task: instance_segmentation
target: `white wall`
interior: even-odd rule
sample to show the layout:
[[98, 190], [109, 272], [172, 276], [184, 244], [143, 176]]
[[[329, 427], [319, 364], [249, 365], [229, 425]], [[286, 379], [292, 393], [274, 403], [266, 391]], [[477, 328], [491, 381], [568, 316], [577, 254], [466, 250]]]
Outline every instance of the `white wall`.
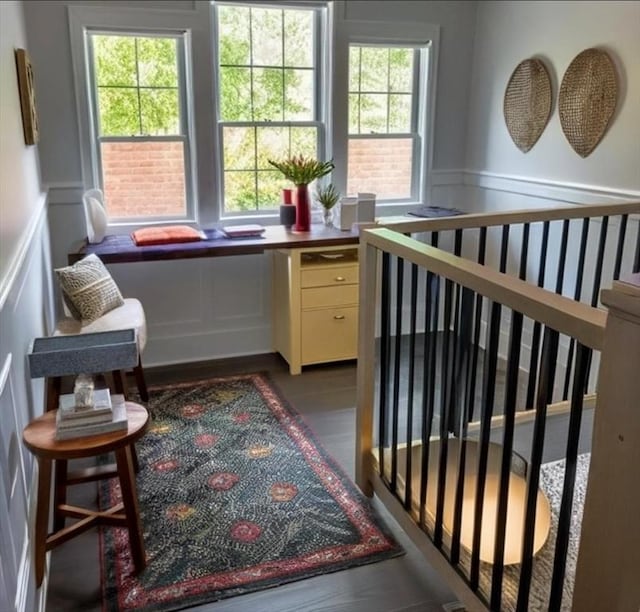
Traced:
[[[520, 2], [483, 2], [479, 4], [475, 41], [466, 165], [468, 183], [486, 189], [522, 195], [549, 198], [548, 205], [563, 199], [583, 204], [588, 198], [606, 201], [609, 196], [640, 197], [640, 2], [567, 2], [524, 1]], [[557, 107], [559, 85], [569, 64], [578, 53], [591, 46], [606, 50], [613, 59], [619, 79], [619, 97], [616, 112], [602, 141], [591, 155], [584, 159], [574, 152], [562, 134]], [[540, 139], [528, 153], [522, 153], [510, 139], [503, 116], [503, 100], [505, 89], [512, 72], [521, 61], [533, 57], [542, 59], [552, 79], [553, 105], [552, 116]], [[479, 194], [472, 191], [467, 194], [487, 203], [495, 194]], [[501, 205], [509, 208], [511, 203], [527, 204], [507, 195]], [[509, 179], [507, 183], [499, 183], [498, 179]], [[548, 189], [559, 187], [556, 193]]]
[[[270, 257], [262, 256], [109, 266], [125, 295], [140, 297], [145, 307], [149, 326], [149, 340], [143, 359], [146, 365], [170, 363], [271, 351], [271, 286]], [[126, 9], [131, 5], [138, 18], [144, 18], [145, 12], [162, 8], [163, 18], [174, 21], [174, 25], [195, 24], [192, 33], [193, 48], [199, 55], [194, 62], [195, 77], [196, 133], [199, 160], [213, 158], [210, 144], [213, 127], [210, 74], [213, 52], [207, 2], [149, 2], [127, 3], [48, 0], [25, 3], [25, 18], [32, 43], [31, 52], [40, 98], [42, 133], [40, 146], [43, 181], [49, 185], [50, 220], [54, 266], [66, 265], [66, 255], [85, 235], [80, 199], [83, 190], [68, 22], [68, 7], [83, 4], [97, 8]], [[433, 166], [441, 176], [434, 181], [447, 184], [450, 180], [446, 170], [463, 166], [465, 155], [466, 119], [476, 7], [475, 2], [350, 2], [339, 4], [342, 20], [367, 20], [418, 24], [426, 23], [440, 27], [439, 76]], [[199, 197], [205, 204], [212, 201], [214, 190], [209, 172], [199, 177]]]
[[30, 381], [26, 356], [32, 339], [46, 334], [51, 318], [51, 300], [49, 240], [46, 219], [45, 196], [40, 189], [37, 147], [24, 144], [14, 53], [15, 47], [30, 50], [25, 33], [22, 2], [1, 2], [0, 7], [0, 144], [0, 466], [2, 475], [0, 482], [0, 610], [30, 612], [42, 607], [44, 589], [36, 593], [32, 565], [32, 542], [30, 537], [35, 497], [35, 462], [21, 442], [22, 429], [34, 417], [43, 411], [43, 380]]
[[27, 47], [21, 4], [17, 2], [2, 2], [2, 12], [0, 46], [0, 72], [2, 80], [0, 91], [0, 115], [2, 122], [2, 136], [0, 140], [0, 280], [5, 281], [9, 276], [11, 263], [15, 260], [25, 229], [33, 215], [38, 201], [39, 187], [37, 148], [24, 145], [14, 49]]

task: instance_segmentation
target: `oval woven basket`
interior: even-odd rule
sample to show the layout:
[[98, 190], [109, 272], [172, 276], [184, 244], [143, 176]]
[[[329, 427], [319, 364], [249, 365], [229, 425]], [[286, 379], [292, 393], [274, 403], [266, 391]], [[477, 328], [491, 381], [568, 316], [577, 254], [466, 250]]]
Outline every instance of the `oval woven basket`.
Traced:
[[596, 147], [602, 139], [616, 108], [618, 91], [616, 74], [612, 60], [606, 52], [593, 48], [583, 51], [574, 58], [563, 77], [559, 95], [559, 113], [562, 130], [573, 149], [583, 158], [587, 157]]
[[511, 75], [504, 96], [503, 110], [507, 128], [512, 139], [518, 148], [525, 153], [529, 151], [540, 137], [550, 117], [552, 100], [550, 78], [545, 66], [539, 59], [526, 59], [519, 64]]

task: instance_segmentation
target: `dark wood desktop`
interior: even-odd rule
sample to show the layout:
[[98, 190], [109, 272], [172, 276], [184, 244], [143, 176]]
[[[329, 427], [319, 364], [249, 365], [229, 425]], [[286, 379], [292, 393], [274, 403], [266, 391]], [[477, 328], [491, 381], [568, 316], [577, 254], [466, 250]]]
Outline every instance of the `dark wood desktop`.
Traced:
[[344, 231], [319, 225], [312, 225], [310, 231], [297, 233], [280, 226], [265, 226], [265, 233], [260, 237], [228, 239], [219, 229], [204, 230], [208, 239], [195, 242], [145, 246], [136, 246], [130, 235], [109, 235], [99, 244], [88, 244], [85, 239], [77, 249], [67, 254], [69, 265], [92, 253], [96, 254], [103, 262], [108, 264], [224, 256], [257, 254], [273, 249], [296, 248], [318, 246], [322, 247], [358, 244], [358, 234], [351, 231]]

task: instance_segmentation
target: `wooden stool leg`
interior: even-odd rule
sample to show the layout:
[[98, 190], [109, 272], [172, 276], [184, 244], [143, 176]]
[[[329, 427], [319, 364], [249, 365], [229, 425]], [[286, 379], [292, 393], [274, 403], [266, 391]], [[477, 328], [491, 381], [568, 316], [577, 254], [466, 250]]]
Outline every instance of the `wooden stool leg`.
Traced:
[[131, 444], [131, 449], [132, 463], [134, 470], [135, 474], [139, 473], [140, 468], [136, 450], [135, 445], [136, 444]]
[[34, 548], [35, 556], [35, 569], [36, 587], [40, 587], [43, 580], [47, 543], [49, 514], [51, 475], [51, 460], [40, 457], [38, 461], [39, 468], [36, 517], [35, 530], [35, 544]]
[[134, 369], [134, 373], [140, 397], [142, 401], [147, 402], [149, 399], [148, 391], [145, 379], [140, 357], [139, 358], [138, 365]]
[[46, 411], [54, 410], [58, 408], [60, 394], [61, 394], [62, 377], [51, 377], [47, 379], [46, 404]]
[[67, 480], [67, 460], [55, 460], [55, 467], [54, 494], [54, 507], [53, 528], [54, 532], [64, 528], [65, 524], [65, 517], [60, 513], [58, 509], [62, 504], [66, 504]]
[[146, 565], [146, 558], [139, 511], [136, 484], [132, 454], [132, 448], [131, 445], [115, 450], [117, 466], [126, 518], [127, 527], [129, 532], [129, 539], [132, 557], [136, 572], [142, 571]]
[[126, 379], [123, 375], [122, 371], [118, 370], [112, 371], [112, 375], [115, 393], [120, 394], [124, 394], [125, 400], [127, 399], [126, 388]]

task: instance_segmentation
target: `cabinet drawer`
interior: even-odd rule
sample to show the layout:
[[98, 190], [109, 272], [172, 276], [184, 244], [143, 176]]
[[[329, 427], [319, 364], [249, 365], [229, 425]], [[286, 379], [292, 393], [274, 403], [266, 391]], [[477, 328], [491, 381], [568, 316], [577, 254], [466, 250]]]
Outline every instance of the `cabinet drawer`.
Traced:
[[316, 363], [335, 360], [357, 358], [358, 306], [350, 307], [303, 311], [301, 319], [301, 360], [303, 364]]
[[301, 294], [301, 305], [302, 309], [318, 308], [324, 308], [334, 306], [341, 306], [345, 305], [358, 304], [359, 292], [359, 285], [340, 285], [342, 286], [319, 287], [302, 289]]
[[307, 269], [301, 270], [301, 285], [303, 288], [308, 287], [320, 287], [325, 286], [355, 284], [358, 283], [358, 265], [338, 266], [334, 266], [325, 268]]

